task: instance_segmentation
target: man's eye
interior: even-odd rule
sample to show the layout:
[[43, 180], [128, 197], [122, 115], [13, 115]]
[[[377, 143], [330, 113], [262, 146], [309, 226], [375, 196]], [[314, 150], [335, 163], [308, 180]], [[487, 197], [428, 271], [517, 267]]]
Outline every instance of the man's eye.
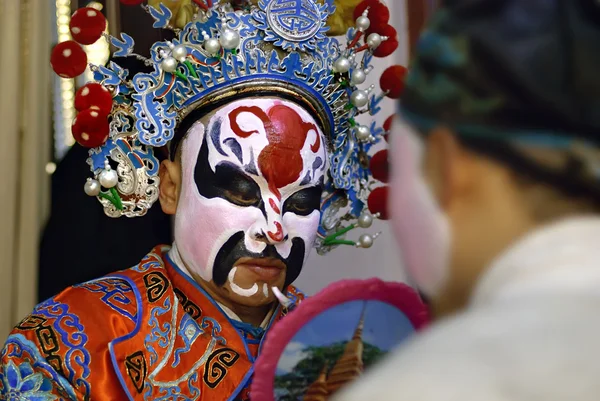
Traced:
[[242, 177], [238, 176], [227, 181], [227, 185], [224, 189], [224, 197], [234, 204], [241, 206], [249, 206], [258, 205], [260, 202], [260, 191], [255, 184]]
[[320, 203], [322, 191], [322, 187], [312, 187], [297, 192], [287, 199], [284, 204], [284, 213], [289, 212], [304, 216], [310, 215], [314, 211], [320, 209]]
[[226, 190], [224, 195], [229, 201], [237, 205], [242, 206], [250, 206], [258, 204], [260, 202], [260, 198], [255, 195], [251, 193], [242, 192], [233, 190]]

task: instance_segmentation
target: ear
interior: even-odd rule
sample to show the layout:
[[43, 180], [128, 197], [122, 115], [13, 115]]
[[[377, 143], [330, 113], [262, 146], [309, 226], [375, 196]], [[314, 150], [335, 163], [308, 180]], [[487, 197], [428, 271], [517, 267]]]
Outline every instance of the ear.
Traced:
[[424, 169], [426, 177], [441, 207], [446, 210], [450, 208], [453, 202], [461, 198], [469, 188], [473, 171], [470, 158], [467, 152], [463, 149], [454, 133], [446, 127], [436, 127], [429, 134], [426, 141], [425, 164]]
[[163, 212], [169, 215], [173, 215], [176, 213], [181, 184], [181, 172], [180, 163], [166, 159], [161, 163], [159, 171], [160, 180], [159, 189], [159, 198]]

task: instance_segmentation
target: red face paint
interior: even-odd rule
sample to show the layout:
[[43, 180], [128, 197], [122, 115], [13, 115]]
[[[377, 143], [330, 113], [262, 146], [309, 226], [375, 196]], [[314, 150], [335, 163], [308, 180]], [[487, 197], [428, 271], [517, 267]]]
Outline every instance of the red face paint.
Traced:
[[279, 222], [275, 221], [274, 223], [278, 231], [274, 232], [269, 231], [267, 234], [271, 239], [272, 240], [276, 242], [280, 242], [284, 240], [283, 232], [283, 228], [281, 224]]
[[275, 201], [271, 198], [269, 199], [269, 203], [272, 209], [278, 214], [282, 213], [281, 212], [280, 209], [277, 205]]
[[[241, 106], [232, 111], [229, 115], [230, 125], [234, 133], [240, 137], [245, 138], [258, 132], [257, 130], [249, 131], [244, 131], [237, 122], [237, 116], [244, 112], [250, 112], [262, 121], [269, 143], [261, 152], [258, 158], [258, 165], [261, 172], [269, 184], [269, 188], [277, 198], [281, 199], [280, 189], [298, 180], [303, 169], [304, 164], [302, 158], [301, 151], [304, 146], [309, 132], [313, 130], [318, 133], [315, 124], [305, 122], [297, 112], [286, 105], [278, 104], [273, 106], [265, 113], [261, 108], [254, 106]], [[311, 151], [316, 153], [321, 147], [320, 137], [317, 135], [315, 143], [311, 145]]]

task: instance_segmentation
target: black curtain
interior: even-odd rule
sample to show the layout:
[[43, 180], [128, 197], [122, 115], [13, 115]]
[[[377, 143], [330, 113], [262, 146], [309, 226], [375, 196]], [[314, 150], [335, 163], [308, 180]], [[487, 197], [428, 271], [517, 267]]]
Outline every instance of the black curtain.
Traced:
[[[105, 216], [101, 205], [96, 198], [87, 196], [83, 190], [86, 179], [92, 176], [87, 162], [88, 150], [76, 144], [72, 147], [58, 166], [52, 177], [51, 214], [42, 236], [40, 251], [38, 297], [42, 301], [58, 293], [69, 286], [103, 276], [114, 271], [128, 268], [139, 262], [143, 256], [155, 246], [161, 244], [171, 244], [170, 218], [163, 214], [158, 201], [145, 217], [133, 218], [123, 217], [116, 219]], [[134, 58], [113, 60], [134, 74], [147, 69], [142, 63]]]

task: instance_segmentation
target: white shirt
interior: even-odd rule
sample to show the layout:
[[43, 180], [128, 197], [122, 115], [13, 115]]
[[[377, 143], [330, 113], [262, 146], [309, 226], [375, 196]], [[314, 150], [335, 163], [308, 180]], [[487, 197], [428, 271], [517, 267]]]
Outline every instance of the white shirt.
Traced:
[[534, 232], [510, 249], [489, 267], [478, 284], [469, 307], [459, 315], [441, 321], [402, 345], [382, 363], [365, 373], [364, 377], [338, 394], [331, 401], [397, 400], [422, 401], [600, 401], [600, 218], [578, 218], [563, 221]]

